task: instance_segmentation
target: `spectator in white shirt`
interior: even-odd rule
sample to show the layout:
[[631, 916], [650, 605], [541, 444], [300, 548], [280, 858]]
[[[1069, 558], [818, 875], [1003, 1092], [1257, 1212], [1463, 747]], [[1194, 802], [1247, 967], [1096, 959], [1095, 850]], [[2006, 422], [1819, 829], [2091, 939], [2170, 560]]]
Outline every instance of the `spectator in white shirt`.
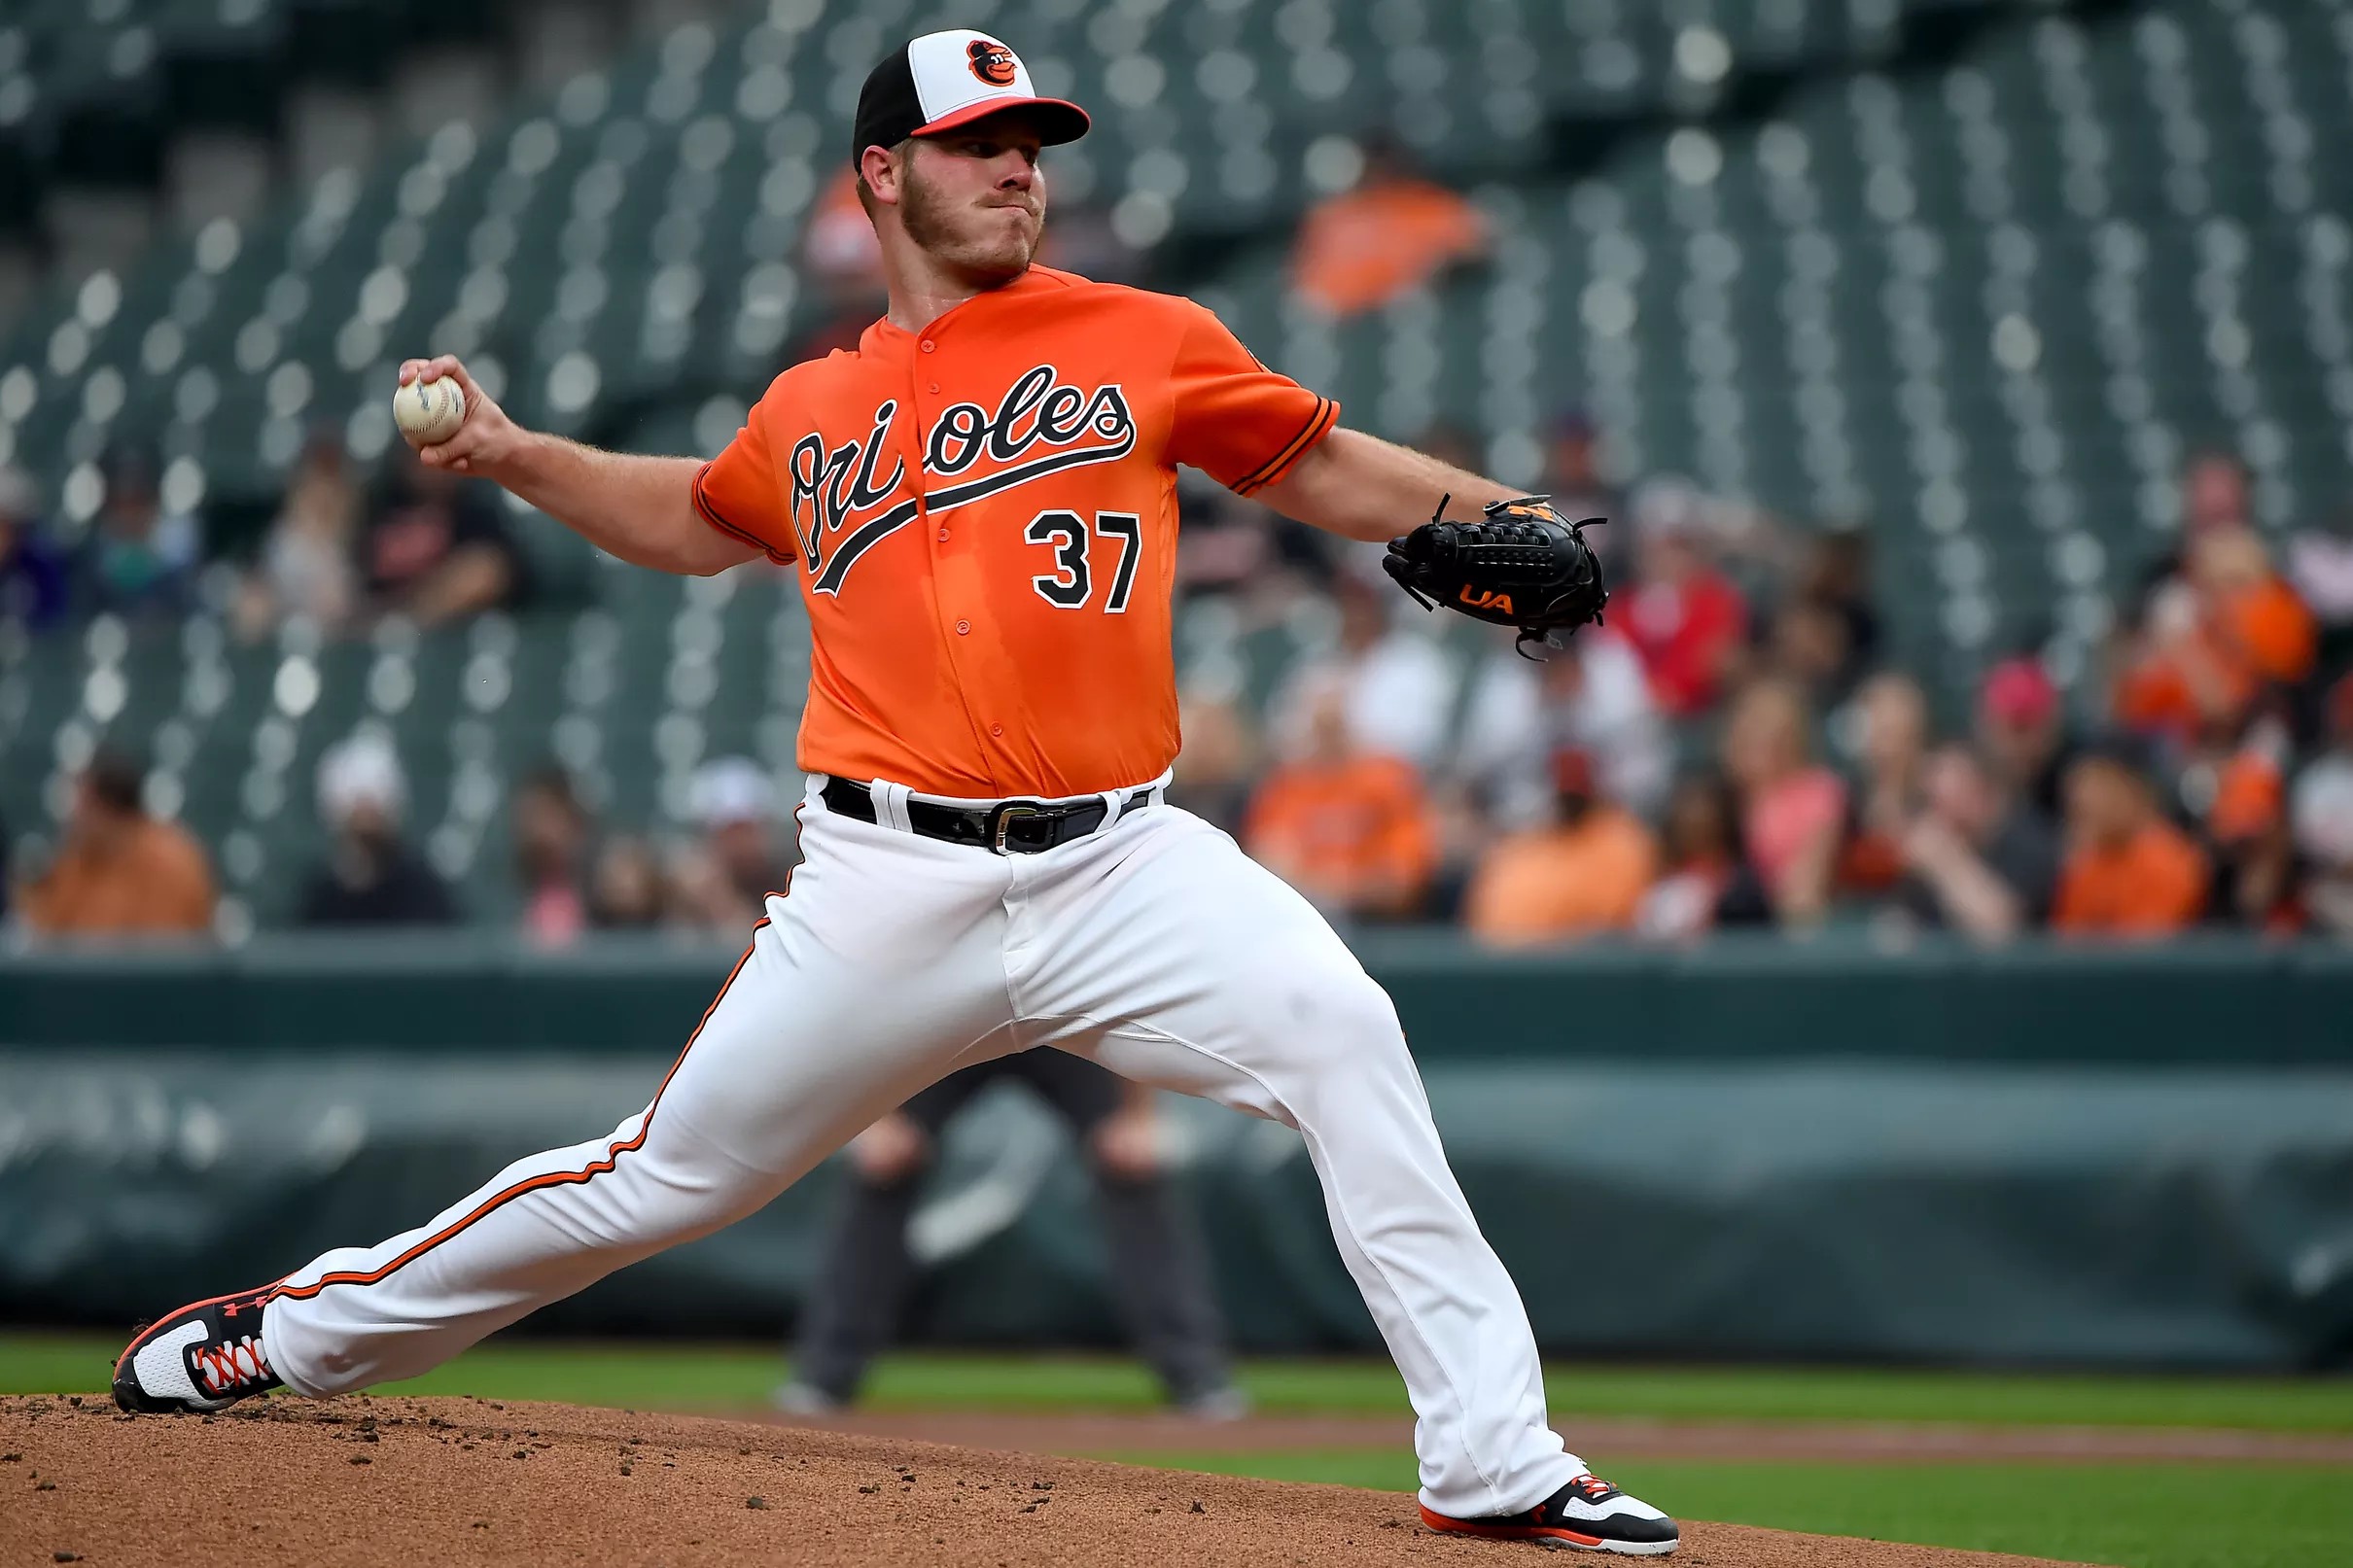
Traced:
[[1474, 677], [1456, 752], [1456, 777], [1484, 792], [1500, 824], [1518, 828], [1542, 820], [1552, 799], [1548, 760], [1558, 749], [1575, 749], [1593, 757], [1603, 793], [1644, 819], [1654, 819], [1671, 782], [1672, 743], [1636, 652], [1607, 628], [1586, 628], [1535, 662], [1514, 653], [1506, 637]]
[[1297, 756], [1306, 733], [1308, 697], [1335, 679], [1341, 685], [1346, 715], [1353, 742], [1364, 749], [1403, 758], [1424, 773], [1434, 771], [1447, 746], [1458, 689], [1457, 664], [1435, 639], [1436, 624], [1386, 580], [1363, 576], [1352, 565], [1340, 571], [1333, 585], [1340, 618], [1337, 645], [1327, 656], [1306, 660], [1287, 682], [1273, 711], [1270, 735], [1282, 756]]
[[2332, 528], [2309, 529], [2299, 533], [2289, 541], [2286, 552], [2286, 575], [2325, 629], [2353, 626], [2353, 516], [2340, 516]]
[[2306, 902], [2314, 928], [2353, 938], [2353, 675], [2340, 679], [2330, 693], [2326, 707], [2331, 749], [2306, 766], [2296, 782], [2291, 803], [2291, 822], [2296, 848], [2309, 866]]

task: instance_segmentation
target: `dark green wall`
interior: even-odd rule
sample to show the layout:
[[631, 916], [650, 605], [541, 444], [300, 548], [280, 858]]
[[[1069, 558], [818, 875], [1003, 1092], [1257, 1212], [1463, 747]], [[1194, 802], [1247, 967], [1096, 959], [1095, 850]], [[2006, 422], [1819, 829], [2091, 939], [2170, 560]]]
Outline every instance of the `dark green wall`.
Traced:
[[[1553, 1353], [2305, 1368], [2353, 1359], [2353, 1072], [1892, 1063], [1494, 1064], [1432, 1066], [1429, 1098], [1467, 1196], [1525, 1294], [1540, 1341]], [[426, 1070], [401, 1053], [0, 1052], [0, 1319], [127, 1324], [188, 1299], [275, 1277], [334, 1245], [370, 1242], [423, 1221], [527, 1151], [600, 1136], [645, 1101], [664, 1061], [448, 1054]], [[915, 1336], [960, 1343], [1117, 1342], [1084, 1175], [1051, 1115], [1008, 1090], [953, 1127], [933, 1200], [991, 1184], [998, 1202], [934, 1216], [951, 1231], [911, 1314]], [[1296, 1133], [1194, 1101], [1171, 1100], [1184, 1183], [1200, 1207], [1236, 1336], [1254, 1351], [1379, 1351], [1372, 1326], [1332, 1245], [1317, 1182]], [[781, 1335], [803, 1301], [838, 1170], [828, 1165], [740, 1226], [627, 1270], [533, 1320], [540, 1330]]]
[[[2353, 953], [2226, 941], [2148, 950], [1878, 951], [1849, 939], [1498, 958], [1445, 941], [1384, 938], [1359, 949], [1398, 1000], [1465, 1191], [1526, 1292], [1540, 1339], [1555, 1353], [1906, 1358], [2294, 1369], [2353, 1358]], [[642, 1105], [735, 957], [721, 949], [633, 943], [543, 957], [474, 938], [270, 942], [230, 954], [24, 957], [0, 961], [0, 1319], [126, 1322], [191, 1297], [277, 1275], [332, 1245], [367, 1242], [420, 1222], [523, 1153], [598, 1136]], [[1325, 1233], [1322, 1203], [1295, 1133], [1193, 1102], [1172, 1104], [1239, 1339], [1257, 1350], [1375, 1349], [1371, 1327]], [[915, 1334], [961, 1342], [1106, 1342], [1115, 1338], [1080, 1167], [1065, 1149], [1004, 1225], [958, 1238], [913, 1309]], [[828, 1166], [744, 1225], [627, 1271], [534, 1321], [593, 1332], [780, 1332], [799, 1307], [835, 1171]], [[1036, 1166], [1004, 1152], [1060, 1129], [1015, 1098], [957, 1128], [944, 1191]]]
[[[1450, 938], [1374, 936], [1358, 944], [1370, 970], [1389, 988], [1422, 1062], [1588, 1059], [1718, 1062], [1837, 1058], [1879, 1061], [2195, 1063], [2243, 1066], [2353, 1063], [2353, 949], [2220, 940], [2148, 948], [2020, 947], [1990, 954], [1945, 944], [1884, 950], [1855, 937], [1716, 942], [1691, 953], [1597, 948], [1529, 957], [1485, 954]], [[550, 957], [471, 934], [461, 938], [372, 937], [269, 941], [233, 953], [174, 956], [22, 955], [0, 960], [0, 1043], [319, 1049], [329, 1047], [597, 1052], [676, 1049], [732, 962], [732, 951], [656, 941], [597, 945]]]

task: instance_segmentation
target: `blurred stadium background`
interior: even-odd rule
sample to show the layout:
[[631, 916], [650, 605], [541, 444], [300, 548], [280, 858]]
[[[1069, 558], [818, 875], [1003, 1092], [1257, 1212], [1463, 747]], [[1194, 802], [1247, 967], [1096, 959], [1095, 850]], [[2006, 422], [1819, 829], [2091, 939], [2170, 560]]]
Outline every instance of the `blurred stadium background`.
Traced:
[[[792, 583], [763, 565], [686, 581], [627, 569], [482, 486], [438, 484], [405, 459], [386, 401], [401, 357], [454, 351], [521, 421], [627, 449], [713, 453], [778, 367], [852, 336], [880, 299], [841, 152], [859, 81], [890, 43], [936, 23], [993, 27], [1097, 120], [1086, 142], [1051, 154], [1050, 261], [1201, 298], [1269, 363], [1339, 398], [1348, 419], [1598, 512], [1618, 592], [1608, 624], [1543, 667], [1396, 596], [1365, 559], [1204, 485], [1186, 492], [1177, 645], [1189, 738], [1177, 791], [1326, 907], [1398, 999], [1465, 1183], [1559, 1355], [2078, 1366], [2316, 1375], [2353, 1355], [2353, 7], [2331, 0], [497, 0], [438, 12], [367, 0], [0, 0], [0, 1323], [109, 1325], [410, 1221], [520, 1151], [578, 1138], [639, 1104], [787, 865], [807, 633]], [[931, 1343], [1031, 1347], [1117, 1342], [1079, 1165], [1050, 1117], [1011, 1098], [958, 1127], [916, 1241], [931, 1272], [908, 1331]], [[1201, 1209], [1237, 1342], [1252, 1355], [1375, 1351], [1295, 1137], [1189, 1102], [1164, 1109], [1164, 1151]], [[612, 1335], [775, 1335], [803, 1295], [830, 1170], [745, 1226], [617, 1276], [538, 1325]], [[2282, 1424], [2353, 1431], [2353, 1394], [2317, 1376]], [[1570, 1226], [1641, 1264], [1598, 1276], [1547, 1243]], [[1831, 1397], [1824, 1412], [1933, 1417], [1961, 1382], [1887, 1407]]]

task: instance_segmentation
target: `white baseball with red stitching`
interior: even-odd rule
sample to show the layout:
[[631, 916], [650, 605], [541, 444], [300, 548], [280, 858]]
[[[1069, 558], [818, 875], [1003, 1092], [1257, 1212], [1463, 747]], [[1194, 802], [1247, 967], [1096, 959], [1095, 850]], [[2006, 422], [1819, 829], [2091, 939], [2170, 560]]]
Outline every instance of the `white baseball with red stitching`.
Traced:
[[421, 378], [397, 390], [393, 404], [396, 424], [414, 445], [433, 445], [445, 441], [456, 434], [466, 417], [466, 402], [461, 387], [453, 377], [439, 377], [432, 379]]

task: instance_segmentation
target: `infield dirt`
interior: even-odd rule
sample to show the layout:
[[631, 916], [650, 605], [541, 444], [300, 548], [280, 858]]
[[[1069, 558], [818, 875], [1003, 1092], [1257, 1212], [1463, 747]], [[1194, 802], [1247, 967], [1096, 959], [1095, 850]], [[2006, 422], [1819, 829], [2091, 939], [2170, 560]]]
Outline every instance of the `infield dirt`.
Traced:
[[[210, 1417], [123, 1416], [97, 1397], [0, 1398], [0, 1565], [68, 1563], [225, 1568], [271, 1564], [880, 1564], [1328, 1565], [1535, 1563], [1535, 1548], [1438, 1538], [1420, 1526], [1409, 1496], [1345, 1488], [1290, 1484], [723, 1420], [475, 1399], [369, 1399], [363, 1396], [317, 1404], [271, 1398]], [[1689, 1522], [1675, 1563], [1719, 1568], [2018, 1568], [2042, 1560]]]

